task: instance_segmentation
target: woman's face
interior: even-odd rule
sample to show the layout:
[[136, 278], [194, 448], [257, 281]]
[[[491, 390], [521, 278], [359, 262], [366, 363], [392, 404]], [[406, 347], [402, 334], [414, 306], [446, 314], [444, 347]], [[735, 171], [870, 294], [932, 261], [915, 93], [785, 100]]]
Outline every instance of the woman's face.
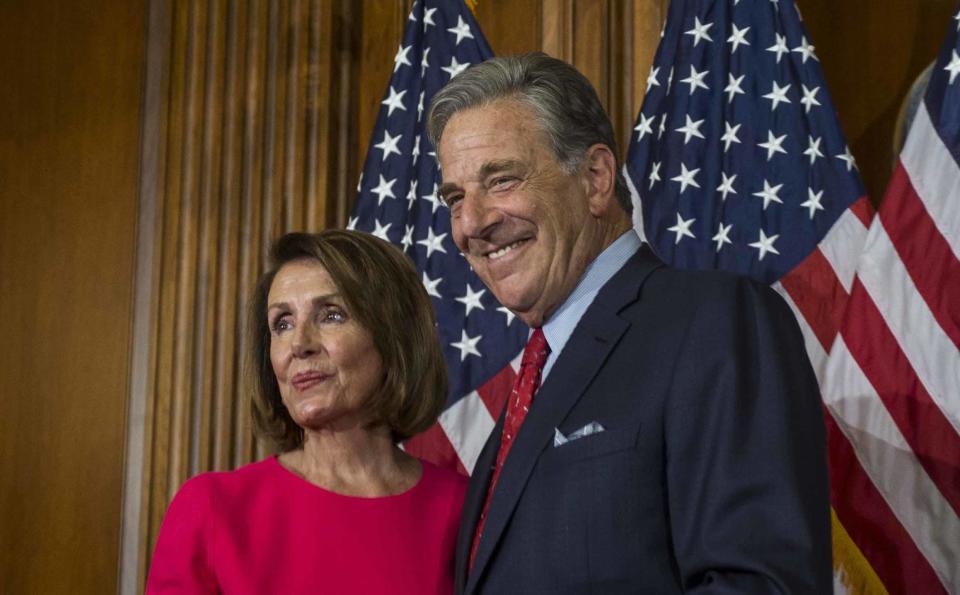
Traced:
[[370, 421], [364, 411], [366, 401], [381, 384], [383, 376], [381, 357], [374, 346], [372, 336], [353, 316], [326, 269], [314, 260], [302, 259], [285, 264], [277, 273], [268, 292], [266, 315], [271, 332], [270, 355], [273, 369], [284, 404], [295, 423], [306, 429], [345, 429], [365, 424]]

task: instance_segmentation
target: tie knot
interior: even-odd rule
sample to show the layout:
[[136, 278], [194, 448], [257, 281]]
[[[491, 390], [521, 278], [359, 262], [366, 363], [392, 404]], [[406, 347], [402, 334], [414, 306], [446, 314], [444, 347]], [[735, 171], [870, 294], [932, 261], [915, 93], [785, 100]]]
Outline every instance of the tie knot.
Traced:
[[541, 328], [537, 328], [529, 339], [524, 351], [521, 366], [525, 366], [532, 365], [539, 369], [542, 369], [549, 353], [550, 349], [543, 332]]

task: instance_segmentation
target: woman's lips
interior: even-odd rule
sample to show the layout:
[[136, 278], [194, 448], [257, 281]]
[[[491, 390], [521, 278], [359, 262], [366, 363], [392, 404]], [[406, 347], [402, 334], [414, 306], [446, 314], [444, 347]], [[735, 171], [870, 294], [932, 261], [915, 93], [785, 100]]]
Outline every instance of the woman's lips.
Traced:
[[304, 372], [296, 374], [292, 379], [291, 382], [295, 389], [302, 392], [314, 386], [327, 379], [330, 376], [319, 372], [314, 372]]

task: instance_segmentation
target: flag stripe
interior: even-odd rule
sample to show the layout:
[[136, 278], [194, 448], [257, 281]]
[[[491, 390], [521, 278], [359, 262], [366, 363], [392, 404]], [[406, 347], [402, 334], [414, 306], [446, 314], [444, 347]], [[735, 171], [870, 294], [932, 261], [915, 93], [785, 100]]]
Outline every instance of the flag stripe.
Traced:
[[[856, 454], [866, 472], [944, 583], [956, 585], [958, 569], [951, 550], [960, 540], [960, 518], [956, 515], [942, 490], [945, 486], [929, 474], [931, 469], [919, 455], [918, 448], [929, 446], [927, 437], [920, 437], [920, 444], [910, 444], [910, 437], [904, 435], [897, 411], [891, 409], [874, 388], [870, 379], [878, 366], [864, 370], [863, 363], [855, 358], [856, 347], [846, 344], [846, 326], [835, 342], [830, 357], [824, 399], [834, 418], [855, 449]], [[856, 296], [863, 290], [855, 284], [849, 310], [856, 310]], [[910, 427], [924, 427], [926, 420], [914, 418]], [[878, 360], [890, 364], [892, 356], [877, 353]], [[955, 484], [950, 490], [956, 495]]]
[[849, 441], [831, 415], [825, 415], [830, 461], [831, 502], [839, 520], [884, 584], [891, 593], [923, 593], [933, 595], [946, 592], [936, 573], [863, 469]]
[[[512, 361], [511, 364], [506, 366], [499, 372], [482, 385], [477, 391], [481, 399], [487, 408], [489, 414], [494, 420], [498, 420], [502, 411], [504, 404], [511, 392], [517, 375]], [[519, 361], [522, 356], [522, 351], [514, 361], [519, 365]]]
[[829, 262], [845, 291], [849, 295], [856, 269], [857, 259], [850, 256], [862, 252], [865, 243], [873, 211], [868, 198], [864, 196], [855, 201], [837, 220], [820, 243], [818, 247]]
[[439, 422], [457, 454], [464, 469], [470, 474], [481, 451], [490, 433], [494, 429], [495, 422], [478, 394], [474, 391], [454, 403], [441, 414]]
[[[884, 226], [879, 224], [874, 226], [866, 249], [871, 257], [862, 259], [858, 277], [882, 318], [872, 322], [885, 325], [895, 339], [895, 344], [884, 352], [892, 355], [897, 344], [912, 368], [911, 374], [900, 376], [905, 379], [915, 377], [923, 384], [926, 396], [919, 398], [925, 408], [929, 400], [942, 410], [954, 434], [960, 433], [960, 424], [957, 413], [956, 393], [960, 383], [960, 352], [940, 326], [919, 294], [902, 262], [898, 257]], [[854, 305], [852, 315], [863, 315], [862, 311]]]
[[856, 281], [851, 298], [847, 321], [842, 330], [842, 335], [852, 355], [901, 431], [922, 464], [956, 512], [960, 507], [960, 438], [932, 399], [891, 332], [886, 325], [883, 317], [863, 285]]
[[950, 246], [955, 258], [960, 254], [960, 209], [956, 200], [960, 195], [960, 167], [943, 143], [932, 122], [925, 103], [921, 102], [901, 157], [902, 162], [917, 191], [918, 195], [946, 241]]
[[815, 249], [808, 257], [781, 279], [780, 283], [794, 304], [798, 314], [798, 320], [802, 318], [816, 337], [823, 350], [828, 351], [840, 327], [843, 307], [847, 300], [848, 295], [831, 265], [820, 249]]
[[890, 185], [889, 204], [885, 204], [881, 215], [881, 219], [893, 245], [917, 288], [937, 322], [957, 348], [960, 344], [960, 264], [921, 201], [907, 173], [901, 163], [895, 170]]
[[403, 445], [403, 449], [409, 454], [429, 461], [439, 466], [457, 470], [465, 474], [465, 470], [458, 455], [438, 421], [427, 430], [407, 440]]

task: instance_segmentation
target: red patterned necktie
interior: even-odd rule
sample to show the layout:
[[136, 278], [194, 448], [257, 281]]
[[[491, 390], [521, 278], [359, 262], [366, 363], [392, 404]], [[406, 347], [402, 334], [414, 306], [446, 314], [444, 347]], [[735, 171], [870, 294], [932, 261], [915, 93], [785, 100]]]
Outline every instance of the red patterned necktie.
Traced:
[[529, 409], [533, 396], [540, 384], [542, 371], [550, 349], [542, 330], [538, 327], [529, 339], [524, 351], [520, 370], [509, 398], [498, 454], [482, 511], [479, 518], [470, 553], [470, 567], [472, 568], [485, 523], [492, 496], [504, 462]]

